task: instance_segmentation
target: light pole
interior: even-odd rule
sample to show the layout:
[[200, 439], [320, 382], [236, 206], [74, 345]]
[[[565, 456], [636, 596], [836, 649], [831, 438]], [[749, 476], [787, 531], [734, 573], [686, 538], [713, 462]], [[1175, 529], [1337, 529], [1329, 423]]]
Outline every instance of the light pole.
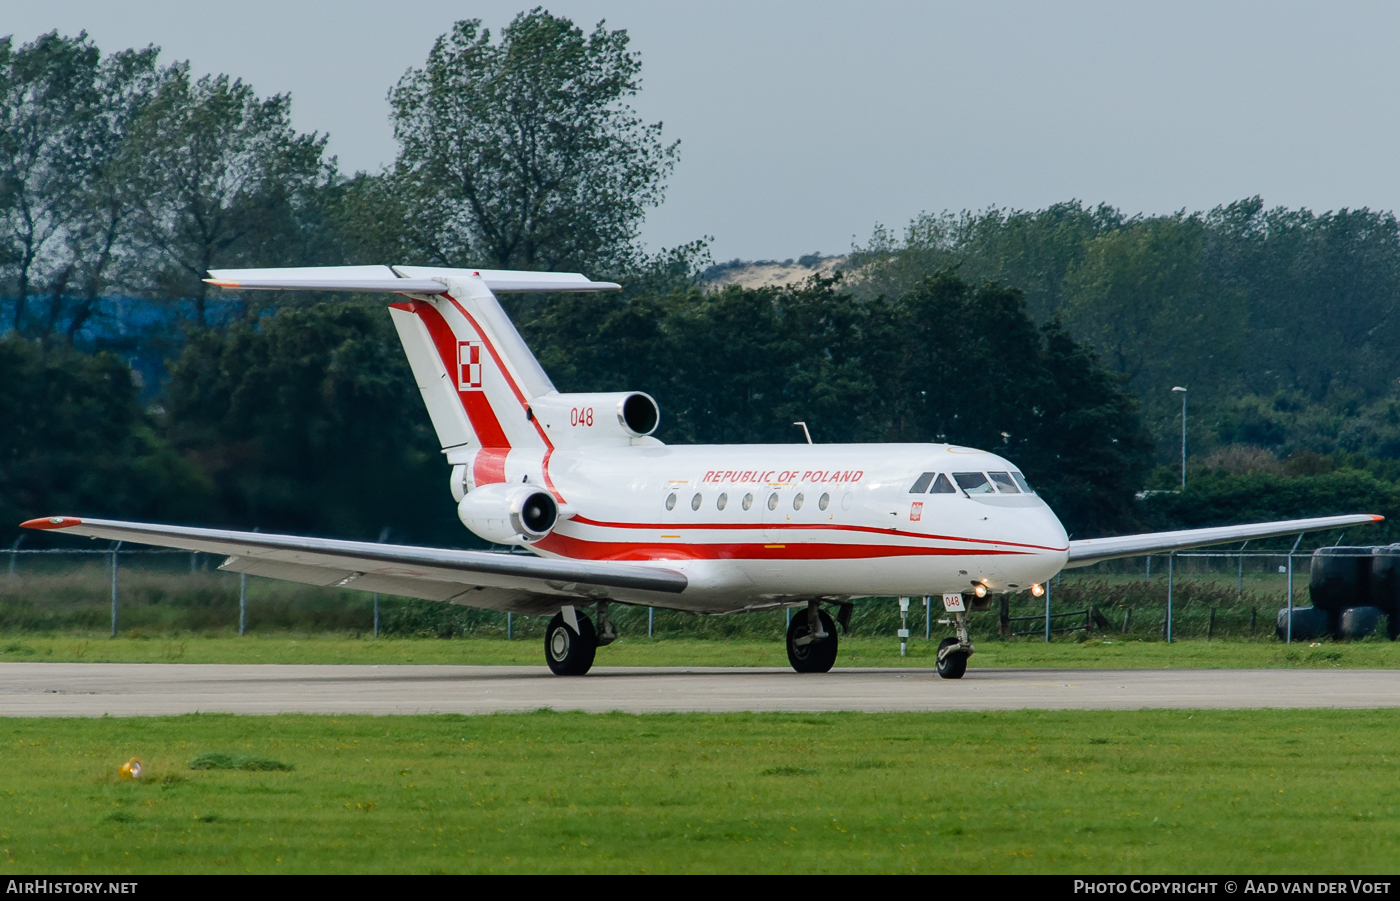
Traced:
[[1182, 401], [1182, 417], [1181, 460], [1181, 487], [1183, 491], [1186, 486], [1186, 410], [1187, 388], [1178, 386], [1171, 389], [1173, 393], [1180, 393]]

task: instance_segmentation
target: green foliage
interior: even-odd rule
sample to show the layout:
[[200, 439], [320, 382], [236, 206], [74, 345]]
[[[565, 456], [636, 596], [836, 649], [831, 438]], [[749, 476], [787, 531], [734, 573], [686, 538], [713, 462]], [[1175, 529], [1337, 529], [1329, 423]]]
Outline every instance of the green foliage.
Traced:
[[[156, 47], [103, 55], [85, 33], [0, 41], [0, 288], [12, 332], [87, 346], [85, 329], [108, 324], [102, 298], [118, 292], [194, 303], [193, 331], [172, 372], [165, 418], [137, 410], [120, 361], [5, 345], [6, 393], [0, 413], [0, 515], [24, 517], [58, 508], [376, 537], [387, 524], [408, 540], [464, 539], [441, 490], [446, 472], [383, 314], [353, 307], [335, 314], [298, 295], [243, 298], [234, 325], [207, 315], [207, 268], [390, 262], [580, 270], [624, 282], [623, 295], [513, 299], [516, 317], [560, 386], [576, 390], [648, 389], [663, 403], [662, 437], [673, 442], [794, 442], [803, 419], [820, 441], [952, 441], [998, 450], [1023, 467], [1078, 537], [1133, 528], [1150, 440], [1162, 465], [1174, 460], [1180, 419], [1174, 384], [1189, 387], [1188, 440], [1197, 465], [1224, 476], [1268, 477], [1279, 483], [1264, 494], [1152, 500], [1145, 515], [1163, 523], [1207, 524], [1228, 511], [1300, 515], [1351, 503], [1388, 511], [1383, 485], [1400, 478], [1400, 398], [1392, 350], [1400, 343], [1400, 223], [1387, 211], [1266, 208], [1257, 196], [1203, 212], [1131, 217], [1105, 204], [919, 215], [900, 236], [881, 226], [849, 259], [844, 280], [818, 278], [792, 289], [700, 291], [696, 274], [708, 263], [706, 238], [646, 256], [636, 239], [645, 212], [660, 203], [679, 148], [627, 105], [640, 89], [640, 61], [625, 30], [583, 29], [540, 8], [519, 14], [495, 37], [476, 20], [459, 21], [389, 93], [401, 153], [390, 171], [341, 177], [322, 136], [295, 131], [286, 94], [262, 97], [240, 79], [158, 64]], [[158, 339], [122, 337], [138, 352], [166, 358], [185, 344], [174, 308]], [[1369, 471], [1376, 483], [1364, 492], [1283, 482], [1348, 469]]]
[[461, 20], [435, 42], [423, 69], [411, 69], [390, 93], [396, 136], [402, 146], [392, 178], [413, 215], [405, 218], [411, 241], [437, 265], [600, 272], [620, 272], [637, 257], [637, 230], [646, 209], [661, 203], [665, 178], [675, 163], [677, 144], [663, 145], [660, 123], [646, 125], [625, 103], [639, 91], [640, 59], [624, 30], [608, 30], [600, 23], [589, 36], [570, 21], [537, 8], [519, 15], [502, 30], [498, 44], [478, 20]]
[[178, 454], [158, 433], [155, 421], [140, 409], [130, 368], [110, 353], [83, 354], [65, 345], [50, 346], [11, 334], [0, 339], [0, 460], [0, 536], [13, 536], [19, 521], [55, 513], [134, 518], [178, 519], [198, 516], [208, 508], [212, 487], [203, 473]]
[[564, 390], [647, 390], [662, 404], [662, 440], [685, 443], [795, 442], [802, 436], [790, 423], [805, 420], [818, 441], [946, 441], [996, 450], [1019, 464], [1079, 534], [1130, 527], [1134, 517], [1132, 502], [1150, 449], [1130, 397], [1056, 321], [1038, 329], [1026, 313], [1021, 293], [992, 283], [976, 287], [945, 271], [919, 281], [894, 300], [868, 299], [845, 290], [840, 279], [815, 278], [793, 288], [697, 290], [622, 300], [597, 295], [564, 297], [546, 307], [517, 308], [518, 321], [546, 367]]
[[251, 86], [224, 75], [192, 78], [185, 63], [167, 69], [157, 92], [136, 123], [134, 139], [141, 163], [134, 173], [137, 184], [135, 208], [136, 241], [146, 260], [148, 290], [158, 296], [195, 299], [195, 325], [205, 326], [205, 302], [210, 287], [203, 282], [211, 268], [238, 266], [270, 266], [312, 261], [316, 230], [306, 225], [323, 214], [319, 189], [332, 180], [333, 171], [324, 158], [326, 136], [296, 134], [290, 123], [290, 96], [257, 97]]
[[[1396, 395], [1392, 350], [1400, 336], [1395, 300], [1400, 294], [1400, 225], [1393, 214], [1365, 209], [1316, 214], [1308, 210], [1266, 209], [1257, 196], [1202, 213], [1128, 217], [1109, 206], [1088, 208], [1075, 201], [1036, 211], [998, 210], [917, 216], [901, 238], [881, 226], [852, 256], [853, 287], [866, 296], [897, 295], [930, 274], [952, 265], [972, 283], [991, 278], [1023, 291], [1034, 320], [1044, 323], [1059, 315], [1074, 338], [1088, 342], [1142, 400], [1144, 421], [1157, 443], [1160, 462], [1170, 460], [1180, 428], [1180, 402], [1169, 390], [1178, 384], [1190, 388], [1189, 445], [1202, 456], [1230, 443], [1259, 444], [1284, 457], [1296, 449], [1396, 454], [1400, 445], [1391, 404]], [[1374, 411], [1369, 423], [1352, 422], [1359, 409]], [[1291, 407], [1296, 413], [1262, 410], [1260, 406]]]
[[307, 531], [372, 539], [388, 524], [403, 538], [443, 541], [444, 533], [462, 537], [446, 487], [448, 470], [433, 436], [413, 379], [386, 314], [379, 305], [342, 302], [281, 310], [255, 323], [238, 323], [223, 333], [197, 332], [171, 371], [168, 407], [172, 442], [199, 461], [216, 485], [220, 516], [227, 521], [270, 529]]
[[[128, 230], [131, 201], [129, 132], [155, 86], [155, 49], [124, 51], [104, 58], [84, 33], [70, 39], [51, 32], [15, 50], [11, 38], [0, 39], [0, 262], [5, 294], [15, 299], [9, 326], [26, 334], [51, 335], [65, 319], [69, 341], [95, 312], [103, 292], [109, 288]], [[26, 304], [36, 292], [48, 295], [41, 309], [31, 311]]]
[[1234, 474], [1213, 470], [1198, 470], [1189, 476], [1186, 491], [1157, 493], [1147, 498], [1143, 503], [1151, 520], [1166, 528], [1187, 528], [1352, 513], [1374, 513], [1386, 516], [1387, 522], [1381, 526], [1357, 527], [1354, 540], [1367, 544], [1379, 544], [1400, 536], [1395, 525], [1400, 517], [1400, 483], [1382, 480], [1363, 470], [1341, 470], [1312, 475], [1295, 475], [1265, 472]]
[[291, 771], [295, 769], [294, 765], [272, 758], [250, 757], [222, 752], [205, 752], [192, 759], [188, 769], [199, 771], [204, 770], [284, 771]]

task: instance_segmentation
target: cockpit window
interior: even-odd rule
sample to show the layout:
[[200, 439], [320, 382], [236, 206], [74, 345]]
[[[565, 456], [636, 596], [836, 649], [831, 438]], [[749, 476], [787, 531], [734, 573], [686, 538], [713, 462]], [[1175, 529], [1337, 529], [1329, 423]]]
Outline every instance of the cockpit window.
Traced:
[[1028, 494], [1034, 494], [1036, 493], [1032, 490], [1024, 476], [1019, 472], [1013, 472], [1012, 477], [1021, 489]]
[[994, 489], [983, 473], [979, 472], [970, 472], [968, 473], [953, 473], [954, 479], [963, 490], [970, 495], [994, 493]]
[[1020, 489], [1016, 485], [1008, 472], [988, 472], [987, 474], [1001, 493], [1016, 494], [1021, 493]]
[[930, 484], [934, 478], [935, 474], [930, 472], [926, 472], [921, 474], [911, 488], [909, 493], [914, 494], [920, 494], [925, 493], [928, 489]]
[[929, 493], [934, 494], [956, 493], [956, 490], [946, 475], [939, 473], [934, 481]]

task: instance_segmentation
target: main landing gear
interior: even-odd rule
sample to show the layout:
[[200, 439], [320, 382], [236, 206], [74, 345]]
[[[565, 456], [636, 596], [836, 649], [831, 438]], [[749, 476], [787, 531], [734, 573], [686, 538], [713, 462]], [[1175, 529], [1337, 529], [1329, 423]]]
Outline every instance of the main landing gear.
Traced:
[[939, 645], [937, 653], [937, 669], [940, 676], [946, 679], [959, 679], [966, 673], [968, 657], [975, 651], [968, 637], [968, 612], [958, 612], [953, 614], [952, 623], [955, 627], [957, 636], [944, 639]]
[[597, 648], [616, 640], [617, 634], [608, 614], [608, 602], [603, 601], [598, 604], [599, 629], [595, 630], [593, 623], [573, 606], [566, 606], [549, 621], [545, 637], [545, 653], [548, 666], [555, 675], [578, 676], [586, 674], [593, 664]]
[[[838, 651], [838, 642], [835, 623], [828, 614], [820, 609], [818, 602], [811, 601], [805, 613], [797, 613], [791, 618], [786, 635], [787, 654], [792, 668], [798, 673], [826, 673], [833, 667]], [[850, 605], [842, 605], [839, 618], [843, 627], [849, 626]]]

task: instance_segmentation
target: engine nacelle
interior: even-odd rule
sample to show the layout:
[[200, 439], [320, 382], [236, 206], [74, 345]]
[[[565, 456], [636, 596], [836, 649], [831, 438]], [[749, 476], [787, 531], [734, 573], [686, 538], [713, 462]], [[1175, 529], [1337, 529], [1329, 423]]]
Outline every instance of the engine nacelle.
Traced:
[[539, 422], [556, 446], [571, 447], [627, 445], [654, 432], [659, 422], [659, 408], [654, 399], [642, 392], [552, 394], [532, 399], [529, 413]]
[[461, 499], [458, 509], [460, 519], [467, 528], [480, 537], [495, 544], [522, 545], [541, 539], [550, 533], [558, 521], [559, 513], [557, 503], [548, 492], [526, 484], [495, 483], [478, 487], [472, 490]]

